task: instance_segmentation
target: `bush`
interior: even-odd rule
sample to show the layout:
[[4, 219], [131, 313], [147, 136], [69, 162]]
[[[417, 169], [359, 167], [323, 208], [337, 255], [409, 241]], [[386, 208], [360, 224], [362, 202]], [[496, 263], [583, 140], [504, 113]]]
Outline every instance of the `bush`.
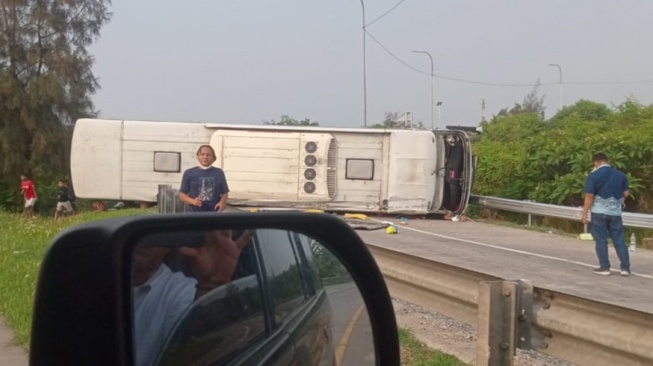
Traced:
[[608, 155], [614, 167], [623, 171], [628, 175], [633, 198], [627, 201], [627, 211], [649, 212], [653, 210], [653, 105], [644, 106], [634, 101], [627, 101], [612, 110], [604, 105], [588, 101], [580, 101], [574, 105], [566, 107], [548, 121], [540, 120], [537, 114], [527, 113], [499, 116], [484, 124], [483, 133], [479, 141], [475, 143], [474, 149], [479, 159], [475, 179], [475, 193], [522, 200], [527, 199], [545, 203], [577, 206], [582, 205], [583, 183], [592, 166], [591, 155], [600, 150]]

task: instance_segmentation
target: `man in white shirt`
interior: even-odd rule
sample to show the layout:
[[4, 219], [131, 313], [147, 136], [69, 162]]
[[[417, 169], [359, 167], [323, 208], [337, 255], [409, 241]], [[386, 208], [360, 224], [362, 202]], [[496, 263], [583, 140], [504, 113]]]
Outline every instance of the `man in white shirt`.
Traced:
[[151, 248], [137, 247], [134, 254], [135, 262], [142, 264], [139, 271], [139, 265], [135, 265], [132, 278], [133, 288], [134, 329], [136, 365], [152, 365], [162, 346], [168, 333], [180, 316], [193, 301], [195, 297], [195, 286], [198, 280], [186, 276], [181, 272], [174, 272], [162, 261], [171, 249], [159, 247]]

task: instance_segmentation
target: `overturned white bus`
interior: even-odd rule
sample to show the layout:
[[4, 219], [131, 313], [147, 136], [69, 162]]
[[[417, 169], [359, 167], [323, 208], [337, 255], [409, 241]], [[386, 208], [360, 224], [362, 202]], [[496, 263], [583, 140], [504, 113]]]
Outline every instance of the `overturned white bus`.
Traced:
[[81, 198], [157, 202], [158, 185], [166, 183], [178, 188], [184, 170], [197, 165], [195, 154], [199, 145], [210, 144], [216, 151], [217, 159], [214, 164], [225, 171], [230, 189], [229, 204], [242, 207], [314, 208], [332, 211], [414, 214], [439, 213], [449, 211], [458, 214], [465, 210], [471, 193], [474, 163], [469, 138], [464, 131], [438, 130], [434, 131], [268, 126], [88, 119], [80, 119], [76, 123], [73, 135], [71, 153], [71, 173], [76, 195]]

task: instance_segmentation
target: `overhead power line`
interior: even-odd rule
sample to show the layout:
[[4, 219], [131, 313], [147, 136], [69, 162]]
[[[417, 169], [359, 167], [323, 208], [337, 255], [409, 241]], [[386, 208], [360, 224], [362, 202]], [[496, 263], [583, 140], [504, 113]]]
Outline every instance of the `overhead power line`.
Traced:
[[563, 84], [586, 85], [604, 85], [627, 84], [636, 84], [653, 83], [653, 78], [648, 80], [625, 81], [563, 81]]
[[430, 76], [431, 74], [427, 72], [422, 71], [416, 68], [404, 61], [396, 55], [372, 35], [369, 31], [365, 30], [365, 31], [372, 39], [377, 44], [390, 55], [394, 58], [399, 62], [407, 67], [412, 70], [421, 74], [428, 75]]
[[387, 11], [380, 16], [365, 25], [365, 27], [369, 26], [383, 18], [394, 10], [404, 2], [407, 0], [401, 0], [395, 5]]
[[[482, 82], [458, 78], [441, 75], [434, 73], [433, 76], [437, 78], [454, 81], [460, 82], [480, 85], [499, 86], [522, 87], [531, 87], [535, 85], [534, 83], [526, 84], [508, 84], [494, 83]], [[369, 31], [365, 30], [365, 31], [375, 43], [376, 43], [385, 51], [391, 56], [399, 62], [410, 69], [421, 74], [430, 76], [431, 74], [428, 72], [423, 71], [416, 68], [406, 62], [390, 50], [381, 42], [372, 35]], [[541, 83], [538, 85], [557, 85], [557, 83]]]
[[[433, 76], [440, 79], [464, 83], [479, 85], [503, 87], [533, 87], [536, 85], [542, 86], [559, 85], [559, 82], [535, 83], [503, 83], [485, 82], [447, 76], [434, 73]], [[563, 81], [562, 84], [573, 85], [606, 85], [629, 84], [638, 84], [653, 83], [653, 79], [643, 79], [645, 80], [625, 81]], [[366, 34], [389, 55], [409, 69], [421, 74], [431, 76], [430, 73], [419, 69], [411, 65], [399, 57], [374, 36], [366, 29], [365, 30]]]

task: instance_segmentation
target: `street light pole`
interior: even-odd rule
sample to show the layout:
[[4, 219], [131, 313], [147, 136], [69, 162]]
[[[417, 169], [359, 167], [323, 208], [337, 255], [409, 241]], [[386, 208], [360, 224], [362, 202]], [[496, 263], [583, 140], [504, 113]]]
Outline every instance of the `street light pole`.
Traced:
[[560, 65], [556, 64], [549, 64], [549, 66], [556, 67], [558, 68], [559, 74], [559, 110], [561, 110], [563, 106], [562, 87], [563, 89], [562, 78], [562, 70]]
[[436, 104], [436, 105], [438, 109], [438, 125], [442, 125], [441, 114], [441, 109], [442, 101], [438, 101]]
[[363, 88], [364, 110], [364, 127], [367, 127], [367, 76], [366, 53], [366, 29], [365, 10], [365, 6], [363, 0], [360, 0], [362, 8], [362, 33], [363, 41], [362, 39], [363, 45]]
[[429, 57], [430, 63], [430, 67], [431, 73], [430, 71], [431, 81], [431, 128], [433, 131], [434, 127], [434, 70], [433, 59], [429, 52], [425, 51], [418, 51], [414, 50], [411, 52], [416, 53], [421, 53], [425, 54]]

